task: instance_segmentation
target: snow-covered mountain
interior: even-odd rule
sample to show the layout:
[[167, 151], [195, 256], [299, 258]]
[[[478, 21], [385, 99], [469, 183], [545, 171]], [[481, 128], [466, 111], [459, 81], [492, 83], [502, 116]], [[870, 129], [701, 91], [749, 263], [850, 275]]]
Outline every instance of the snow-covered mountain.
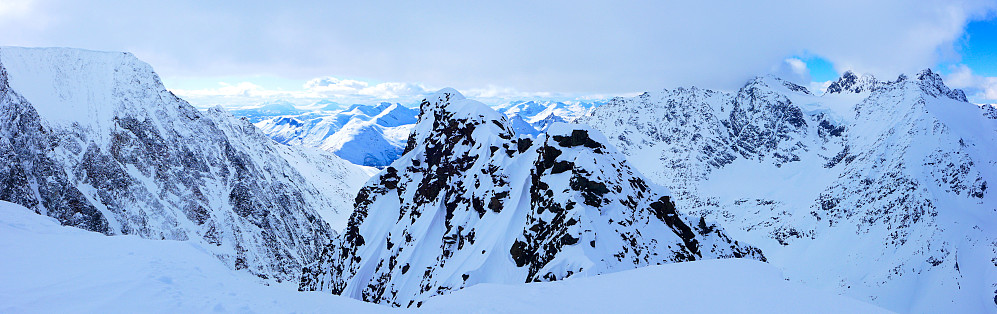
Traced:
[[176, 313], [273, 313], [326, 313], [330, 312], [373, 313], [391, 312], [466, 313], [470, 308], [478, 313], [541, 312], [653, 312], [665, 308], [682, 312], [767, 312], [775, 308], [788, 312], [809, 312], [870, 313], [883, 311], [868, 304], [785, 281], [776, 269], [767, 264], [743, 259], [731, 259], [671, 264], [621, 272], [610, 275], [544, 283], [509, 285], [479, 285], [441, 297], [431, 299], [420, 309], [393, 308], [320, 292], [299, 292], [283, 285], [262, 285], [252, 275], [230, 270], [210, 254], [204, 245], [188, 241], [149, 240], [131, 236], [106, 237], [100, 234], [60, 225], [51, 218], [38, 215], [23, 207], [0, 201], [0, 252], [16, 252], [0, 255], [0, 313], [73, 313], [78, 312], [129, 313], [154, 311]]
[[238, 119], [218, 108], [200, 112], [165, 89], [151, 67], [128, 53], [87, 51], [75, 49], [1, 47], [0, 52], [0, 199], [28, 207], [39, 214], [56, 218], [60, 223], [110, 235], [135, 235], [151, 239], [190, 240], [201, 244], [233, 269], [244, 269], [259, 276], [280, 280], [297, 279], [302, 265], [315, 259], [337, 229], [342, 230], [352, 206], [347, 202], [369, 176], [368, 171], [324, 152], [288, 147], [275, 143], [247, 121]]
[[676, 211], [668, 190], [645, 180], [601, 134], [584, 125], [555, 124], [534, 139], [516, 135], [506, 116], [477, 101], [466, 99], [454, 89], [445, 89], [421, 102], [419, 120], [407, 142], [406, 153], [375, 177], [359, 192], [347, 230], [325, 249], [318, 263], [305, 269], [300, 288], [304, 290], [323, 290], [357, 299], [405, 307], [421, 304], [427, 298], [480, 283], [516, 283], [559, 280], [572, 276], [586, 276], [673, 262], [729, 257], [746, 257], [765, 260], [758, 250], [729, 239], [722, 229], [697, 216], [689, 216]]
[[980, 108], [984, 111], [984, 116], [990, 119], [992, 119], [997, 120], [997, 104], [979, 104]]
[[848, 72], [819, 96], [797, 85], [769, 76], [752, 80], [734, 94], [694, 88], [681, 88], [616, 99], [579, 120], [596, 127], [642, 172], [656, 183], [672, 188], [680, 212], [716, 219], [734, 237], [762, 248], [770, 262], [783, 269], [788, 279], [835, 291], [902, 312], [994, 312], [997, 289], [997, 198], [990, 187], [997, 178], [997, 116], [993, 107], [969, 104], [961, 91], [947, 88], [938, 75], [928, 70], [886, 82]]
[[294, 104], [286, 101], [279, 101], [271, 101], [263, 103], [260, 107], [255, 108], [232, 110], [231, 113], [238, 117], [244, 117], [253, 123], [257, 123], [261, 121], [272, 117], [279, 116], [298, 115], [306, 112], [307, 111], [296, 108]]
[[259, 128], [279, 143], [297, 146], [315, 147], [333, 153], [346, 160], [359, 165], [383, 167], [389, 164], [400, 156], [411, 128], [416, 121], [417, 111], [398, 104], [382, 103], [377, 106], [353, 105], [345, 109], [328, 112], [313, 112], [296, 116], [283, 116], [270, 118], [256, 123]]
[[[288, 145], [314, 147], [331, 152], [344, 159], [359, 165], [378, 167], [385, 167], [402, 155], [408, 135], [416, 121], [419, 111], [401, 105], [382, 102], [376, 106], [356, 104], [343, 109], [314, 111], [303, 113], [272, 115], [264, 119], [257, 119], [261, 115], [256, 111], [240, 111], [232, 112], [237, 116], [247, 116], [264, 132], [280, 143]], [[495, 107], [508, 116], [517, 134], [536, 136], [554, 123], [572, 121], [587, 113], [602, 102], [573, 102], [535, 101], [515, 101]], [[340, 108], [339, 104], [330, 102], [325, 108]]]
[[559, 101], [541, 100], [521, 100], [507, 103], [496, 106], [495, 109], [504, 114], [510, 118], [518, 118], [530, 124], [532, 127], [540, 132], [544, 131], [549, 126], [556, 122], [572, 122], [581, 117], [589, 113], [592, 109], [606, 103], [604, 102]]
[[524, 135], [532, 137], [539, 135], [542, 131], [537, 130], [533, 125], [525, 121], [521, 116], [514, 115], [507, 118], [510, 126], [517, 135]]

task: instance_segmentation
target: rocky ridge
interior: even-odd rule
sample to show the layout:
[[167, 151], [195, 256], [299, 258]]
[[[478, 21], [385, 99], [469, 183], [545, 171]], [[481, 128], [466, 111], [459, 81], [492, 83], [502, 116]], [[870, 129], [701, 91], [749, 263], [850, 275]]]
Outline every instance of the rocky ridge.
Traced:
[[479, 283], [515, 283], [558, 280], [573, 276], [587, 276], [649, 265], [714, 258], [743, 257], [765, 260], [759, 250], [730, 239], [723, 229], [697, 216], [689, 216], [676, 211], [668, 190], [647, 181], [595, 130], [582, 125], [556, 124], [535, 138], [517, 136], [506, 116], [451, 89], [445, 89], [421, 102], [419, 121], [413, 129], [404, 155], [378, 174], [358, 194], [348, 229], [325, 249], [319, 262], [306, 268], [299, 289], [326, 291], [367, 301], [405, 307], [420, 305], [426, 298]]

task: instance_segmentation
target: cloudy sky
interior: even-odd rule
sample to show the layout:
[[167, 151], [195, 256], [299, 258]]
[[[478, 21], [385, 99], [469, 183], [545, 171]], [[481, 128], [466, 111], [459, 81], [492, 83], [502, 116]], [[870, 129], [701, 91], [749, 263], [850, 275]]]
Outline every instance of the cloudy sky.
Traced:
[[754, 75], [774, 73], [799, 82], [827, 81], [847, 69], [886, 78], [931, 67], [945, 74], [951, 86], [965, 88], [976, 102], [997, 102], [997, 0], [775, 1], [442, 1], [108, 1], [0, 0], [0, 45], [33, 46], [60, 46], [131, 52], [153, 65], [168, 87], [196, 105], [239, 106], [282, 98], [301, 104], [327, 98], [346, 103], [385, 101], [413, 102], [427, 92], [450, 85], [470, 96], [491, 102], [519, 98], [597, 98], [689, 85], [732, 90]]

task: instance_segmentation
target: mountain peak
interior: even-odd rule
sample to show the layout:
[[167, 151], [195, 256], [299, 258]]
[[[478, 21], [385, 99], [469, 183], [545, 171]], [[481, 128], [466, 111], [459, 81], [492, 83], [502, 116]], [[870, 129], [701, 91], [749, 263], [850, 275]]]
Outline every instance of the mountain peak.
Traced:
[[150, 94], [164, 94], [168, 93], [162, 85], [159, 78], [149, 65], [127, 52], [107, 52], [68, 48], [40, 48], [0, 47], [0, 65], [4, 70], [8, 84], [22, 96], [34, 104], [36, 109], [51, 122], [63, 124], [77, 123], [81, 125], [101, 129], [111, 126], [115, 111], [119, 105], [125, 105], [117, 101], [117, 95], [126, 93], [135, 98]]
[[514, 132], [506, 124], [508, 119], [497, 111], [478, 101], [467, 99], [453, 88], [445, 88], [424, 99], [420, 105], [420, 111], [418, 120], [409, 137], [405, 153], [407, 153], [414, 147], [421, 144], [438, 133], [442, 132], [448, 134], [445, 136], [457, 136], [466, 137], [480, 129], [489, 129], [490, 133], [500, 134], [505, 138], [511, 138]]
[[421, 124], [426, 117], [425, 115], [432, 112], [447, 112], [451, 114], [455, 114], [471, 116], [479, 116], [482, 118], [490, 118], [495, 120], [504, 119], [500, 113], [480, 102], [473, 100], [466, 99], [463, 95], [453, 88], [444, 88], [424, 99], [420, 106], [421, 112], [419, 120]]
[[450, 99], [457, 100], [461, 99], [465, 99], [465, 96], [463, 95], [455, 89], [450, 87], [446, 87], [439, 90], [435, 93], [427, 97], [427, 99], [437, 100]]
[[846, 70], [838, 80], [829, 85], [826, 91], [827, 94], [846, 93], [844, 92], [857, 93], [869, 92], [878, 87], [880, 83], [874, 76], [866, 74], [861, 76], [857, 75], [851, 70]]
[[917, 83], [924, 92], [934, 97], [947, 97], [951, 99], [964, 102], [969, 102], [964, 92], [959, 89], [952, 89], [947, 86], [941, 76], [933, 71], [929, 67], [917, 73], [916, 78]]
[[[364, 181], [365, 171], [329, 155], [277, 145], [247, 121], [238, 119], [218, 106], [201, 112], [166, 89], [150, 66], [128, 53], [100, 52], [76, 49], [0, 47], [0, 170], [0, 200], [24, 205], [61, 223], [109, 235], [136, 235], [144, 238], [192, 241], [232, 268], [281, 281], [297, 278], [302, 265], [313, 259], [334, 233], [329, 223], [320, 221], [342, 222], [349, 205], [344, 201], [352, 188]], [[330, 214], [323, 217], [317, 210]]]
[[411, 134], [404, 154], [361, 189], [347, 230], [326, 250], [327, 254], [314, 266], [306, 270], [299, 287], [303, 290], [323, 290], [372, 302], [409, 307], [432, 296], [480, 283], [508, 283], [558, 280], [578, 274], [600, 274], [642, 266], [719, 257], [747, 257], [765, 260], [759, 250], [732, 242], [719, 228], [699, 227], [687, 215], [676, 211], [667, 188], [649, 183], [610, 145], [607, 138], [586, 125], [557, 123], [534, 138], [516, 137], [509, 119], [484, 104], [468, 99], [451, 89], [442, 91], [422, 101], [419, 121]]
[[[771, 74], [761, 76], [757, 76], [746, 84], [745, 87], [754, 86], [766, 86], [770, 88], [780, 89], [783, 88], [791, 92], [810, 94], [812, 93], [805, 87]], [[695, 92], [698, 90], [693, 87], [690, 91]]]

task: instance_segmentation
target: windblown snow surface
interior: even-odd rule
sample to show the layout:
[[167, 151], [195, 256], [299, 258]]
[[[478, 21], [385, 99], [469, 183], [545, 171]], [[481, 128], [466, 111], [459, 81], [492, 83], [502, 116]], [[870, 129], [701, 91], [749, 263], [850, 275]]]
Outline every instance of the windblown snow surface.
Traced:
[[0, 200], [0, 269], [0, 313], [200, 313], [209, 312], [260, 313], [379, 313], [383, 312], [478, 313], [504, 312], [531, 313], [569, 312], [718, 312], [875, 313], [884, 311], [868, 304], [805, 287], [783, 280], [777, 270], [767, 264], [744, 260], [727, 260], [686, 263], [652, 267], [602, 276], [548, 283], [509, 285], [482, 284], [442, 297], [430, 299], [421, 309], [398, 309], [319, 292], [297, 292], [294, 287], [261, 285], [259, 278], [227, 268], [200, 244], [190, 241], [149, 240], [133, 236], [108, 236], [61, 225], [54, 219], [36, 214], [21, 206]]

